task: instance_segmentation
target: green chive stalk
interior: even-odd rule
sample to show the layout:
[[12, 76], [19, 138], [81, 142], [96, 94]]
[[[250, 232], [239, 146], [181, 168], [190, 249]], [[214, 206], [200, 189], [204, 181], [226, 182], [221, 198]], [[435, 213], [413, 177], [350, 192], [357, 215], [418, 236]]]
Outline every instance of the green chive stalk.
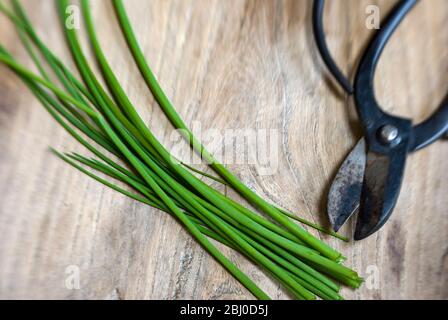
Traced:
[[[266, 202], [277, 214], [299, 229], [287, 225], [257, 205], [279, 224], [273, 223], [212, 188], [192, 173], [195, 173], [230, 186], [244, 195], [233, 182], [236, 178], [223, 173], [225, 166], [213, 162], [212, 167], [224, 180], [187, 166], [174, 158], [156, 138], [140, 117], [124, 91], [106, 59], [96, 35], [88, 0], [81, 0], [89, 40], [108, 89], [103, 88], [89, 64], [79, 42], [76, 31], [65, 28], [65, 10], [70, 2], [66, 0], [61, 0], [57, 2], [68, 45], [82, 80], [78, 79], [44, 43], [37, 35], [18, 0], [12, 0], [12, 12], [0, 2], [0, 10], [14, 23], [23, 46], [36, 66], [41, 76], [34, 74], [20, 64], [0, 45], [0, 62], [6, 65], [17, 74], [55, 120], [71, 135], [98, 158], [88, 158], [78, 154], [64, 154], [51, 150], [55, 155], [85, 174], [106, 186], [135, 200], [161, 210], [175, 217], [210, 254], [218, 261], [258, 299], [270, 298], [262, 290], [223, 255], [208, 239], [213, 239], [239, 252], [258, 265], [280, 282], [297, 299], [315, 299], [316, 295], [324, 299], [342, 299], [338, 292], [340, 287], [325, 275], [356, 288], [362, 281], [355, 272], [335, 261], [340, 261], [341, 255], [293, 223], [289, 218], [300, 220], [293, 215]], [[153, 76], [138, 46], [121, 2], [115, 1], [115, 8], [129, 45], [143, 74], [149, 70], [149, 82], [159, 88], [162, 95], [155, 98], [160, 105], [167, 101], [169, 114], [176, 113]], [[105, 175], [110, 179], [126, 184], [132, 191], [126, 190], [86, 169], [81, 165]], [[98, 146], [117, 158], [119, 162], [99, 150]], [[200, 144], [196, 149], [211, 156]], [[191, 135], [189, 141], [193, 145], [199, 142]], [[45, 62], [53, 74], [48, 73], [40, 58]], [[306, 221], [303, 222], [317, 229], [322, 228]], [[52, 76], [56, 77], [58, 85], [52, 80]], [[92, 140], [96, 145], [91, 144], [86, 138]]]
[[196, 138], [179, 115], [159, 84], [148, 64], [139, 45], [126, 12], [123, 4], [121, 0], [113, 0], [114, 7], [124, 35], [136, 63], [148, 87], [154, 96], [163, 111], [171, 122], [181, 133], [193, 149], [197, 151], [206, 162], [227, 182], [246, 199], [267, 214], [302, 240], [331, 259], [337, 261], [341, 259], [341, 254], [318, 239], [309, 234], [302, 228], [296, 224], [292, 223], [287, 216], [259, 196], [245, 185], [232, 173], [223, 165], [218, 162]]
[[123, 154], [127, 156], [129, 160], [139, 172], [148, 184], [161, 199], [169, 209], [184, 225], [187, 229], [206, 250], [218, 261], [241, 283], [255, 296], [260, 299], [271, 299], [259, 287], [221, 253], [198, 229], [185, 214], [173, 201], [155, 182], [147, 173], [144, 167], [139, 160], [135, 158], [100, 114], [96, 114], [86, 106], [73, 98], [67, 95], [47, 81], [29, 72], [23, 67], [19, 65], [5, 54], [0, 53], [0, 60], [18, 72], [22, 76], [28, 79], [37, 81], [51, 90], [62, 99], [69, 101], [79, 108], [92, 116], [97, 118], [105, 131]]
[[[122, 109], [126, 111], [130, 119], [145, 136], [166, 162], [173, 164], [172, 168], [206, 198], [210, 200], [223, 211], [226, 212], [235, 219], [239, 219], [241, 222], [249, 227], [253, 227], [257, 232], [264, 229], [246, 217], [239, 214], [235, 208], [224, 202], [207, 186], [193, 177], [192, 175], [181, 166], [171, 161], [172, 157], [157, 140], [151, 132], [146, 126], [130, 102], [112, 71], [103, 53], [99, 44], [94, 30], [93, 23], [90, 13], [88, 0], [82, 0], [82, 6], [88, 30], [93, 48], [103, 73], [111, 91], [116, 98], [117, 104], [121, 105]], [[75, 56], [82, 55], [82, 53], [79, 49], [79, 45], [75, 43], [72, 47]], [[69, 41], [76, 39], [74, 30], [65, 30], [69, 37]], [[342, 269], [346, 268], [337, 264], [332, 264], [335, 269], [339, 269], [343, 272], [349, 272]], [[275, 235], [272, 241], [278, 238]], [[85, 61], [85, 59], [80, 59], [80, 61]]]

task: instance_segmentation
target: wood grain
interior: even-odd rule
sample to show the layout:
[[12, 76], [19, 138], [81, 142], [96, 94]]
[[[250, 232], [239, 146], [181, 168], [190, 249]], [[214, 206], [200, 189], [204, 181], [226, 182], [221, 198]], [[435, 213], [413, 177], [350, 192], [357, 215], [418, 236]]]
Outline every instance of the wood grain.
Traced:
[[[278, 132], [278, 167], [272, 175], [262, 176], [257, 165], [229, 165], [242, 180], [263, 196], [309, 219], [325, 224], [325, 196], [335, 171], [360, 135], [352, 103], [335, 86], [320, 60], [312, 39], [310, 15], [311, 1], [299, 0], [157, 0], [151, 1], [127, 0], [126, 5], [146, 56], [166, 92], [188, 124], [199, 121], [204, 129], [272, 129]], [[52, 119], [12, 73], [0, 66], [0, 298], [91, 299], [252, 299], [251, 295], [220, 267], [171, 217], [121, 196], [74, 170], [49, 154], [48, 146], [65, 151], [84, 151]], [[356, 292], [345, 288], [342, 293], [350, 299], [448, 299], [448, 169], [444, 160], [448, 158], [448, 142], [439, 142], [409, 157], [403, 188], [393, 216], [381, 231], [361, 242], [345, 244], [327, 237], [323, 237], [348, 257], [347, 263], [365, 276], [377, 267], [380, 287], [364, 286]], [[378, 99], [389, 111], [421, 120], [433, 111], [446, 92], [448, 80], [447, 31], [448, 1], [432, 0], [421, 2], [402, 24], [386, 48], [379, 66], [375, 82]], [[111, 5], [108, 1], [94, 0], [92, 4], [99, 34], [108, 58], [127, 92], [158, 137], [170, 147], [172, 128], [146, 89], [121, 36]], [[328, 41], [338, 63], [352, 76], [358, 59], [372, 32], [365, 27], [367, 4], [377, 4], [385, 16], [395, 1], [328, 0], [325, 15]], [[39, 33], [66, 62], [72, 65], [56, 19], [53, 1], [29, 1], [24, 2]], [[226, 249], [226, 253], [274, 298], [289, 298], [279, 286], [242, 257]], [[0, 42], [30, 65], [9, 22], [0, 17]], [[65, 284], [69, 265], [80, 267], [80, 290], [69, 290]], [[224, 146], [218, 143], [208, 143], [208, 148], [218, 153]], [[354, 231], [351, 224], [342, 231], [347, 234]]]

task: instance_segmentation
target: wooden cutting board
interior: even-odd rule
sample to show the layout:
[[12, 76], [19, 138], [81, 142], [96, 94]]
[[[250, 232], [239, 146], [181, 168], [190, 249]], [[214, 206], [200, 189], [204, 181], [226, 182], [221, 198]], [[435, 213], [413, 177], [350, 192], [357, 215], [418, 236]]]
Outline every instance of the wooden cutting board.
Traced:
[[[320, 60], [313, 41], [310, 16], [312, 2], [303, 0], [225, 0], [127, 0], [125, 4], [147, 58], [167, 94], [189, 125], [200, 124], [203, 131], [214, 129], [221, 134], [233, 129], [266, 130], [274, 131], [275, 170], [266, 175], [257, 164], [229, 164], [230, 168], [247, 184], [264, 197], [310, 220], [326, 225], [326, 194], [336, 170], [361, 134], [352, 103], [337, 88]], [[86, 152], [60, 128], [10, 71], [0, 66], [0, 298], [97, 299], [252, 299], [251, 295], [200, 247], [171, 217], [121, 196], [69, 167], [49, 153], [48, 146], [64, 151]], [[409, 157], [401, 195], [393, 216], [382, 230], [363, 242], [347, 243], [321, 236], [348, 257], [347, 264], [369, 280], [360, 290], [343, 289], [344, 297], [351, 299], [447, 299], [448, 289], [448, 142], [441, 141]], [[375, 80], [378, 99], [390, 112], [422, 120], [434, 110], [447, 90], [448, 76], [448, 2], [444, 0], [421, 1], [406, 19], [385, 49]], [[172, 128], [145, 87], [121, 36], [111, 4], [107, 1], [94, 0], [92, 4], [97, 28], [108, 58], [130, 97], [156, 134], [169, 147], [173, 147]], [[328, 0], [325, 15], [328, 43], [338, 62], [351, 77], [362, 51], [373, 31], [366, 28], [366, 8], [370, 3], [378, 6], [383, 17], [396, 1]], [[64, 61], [73, 66], [62, 37], [53, 1], [28, 1], [23, 1], [40, 35]], [[274, 298], [289, 298], [279, 286], [241, 256], [225, 249], [226, 253]], [[8, 21], [2, 16], [0, 20], [0, 41], [27, 65], [31, 65]], [[208, 141], [206, 146], [214, 152], [221, 152], [226, 145], [216, 141]], [[352, 224], [341, 231], [346, 234], [354, 232]], [[79, 274], [79, 290], [73, 279]]]

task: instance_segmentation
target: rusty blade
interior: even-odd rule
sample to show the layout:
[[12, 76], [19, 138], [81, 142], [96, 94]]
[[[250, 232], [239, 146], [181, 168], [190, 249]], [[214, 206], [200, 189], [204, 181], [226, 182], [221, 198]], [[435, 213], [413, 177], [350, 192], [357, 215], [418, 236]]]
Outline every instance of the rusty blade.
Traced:
[[361, 196], [366, 161], [367, 147], [364, 139], [361, 139], [350, 153], [340, 168], [331, 186], [328, 197], [327, 212], [331, 223], [334, 230], [337, 232], [340, 228], [358, 209]]
[[381, 228], [390, 216], [397, 201], [403, 176], [407, 151], [406, 147], [402, 147], [389, 154], [381, 154], [369, 151], [367, 154], [367, 159], [359, 213], [358, 215], [354, 238], [356, 240], [361, 240], [369, 236]]

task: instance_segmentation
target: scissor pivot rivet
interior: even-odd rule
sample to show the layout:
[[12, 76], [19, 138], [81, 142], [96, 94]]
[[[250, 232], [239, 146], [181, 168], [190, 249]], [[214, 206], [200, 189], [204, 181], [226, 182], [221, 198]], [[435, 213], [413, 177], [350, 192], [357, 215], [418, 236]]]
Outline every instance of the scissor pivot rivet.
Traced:
[[398, 138], [399, 134], [398, 128], [392, 125], [386, 125], [380, 128], [378, 133], [379, 135], [379, 137], [383, 143], [388, 144], [392, 143], [393, 142]]

